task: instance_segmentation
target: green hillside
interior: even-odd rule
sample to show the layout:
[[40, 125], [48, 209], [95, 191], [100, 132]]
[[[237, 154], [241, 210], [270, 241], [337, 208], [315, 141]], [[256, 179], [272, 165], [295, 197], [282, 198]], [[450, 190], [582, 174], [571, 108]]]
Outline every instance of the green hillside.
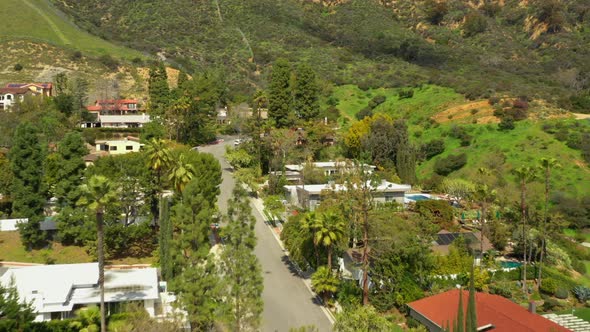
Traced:
[[44, 0], [3, 0], [0, 15], [0, 20], [2, 24], [0, 31], [0, 41], [24, 40], [41, 43], [46, 43], [69, 49], [76, 50], [96, 56], [107, 54], [117, 57], [130, 59], [141, 56], [140, 52], [113, 44], [79, 29], [73, 24], [61, 13], [48, 2]]
[[434, 0], [386, 1], [367, 0], [323, 1], [338, 4], [329, 7], [311, 1], [291, 0], [247, 0], [201, 1], [180, 0], [172, 2], [159, 0], [146, 2], [114, 0], [52, 0], [80, 26], [93, 33], [151, 53], [159, 52], [175, 63], [191, 71], [215, 68], [223, 71], [233, 87], [249, 92], [265, 82], [266, 67], [278, 57], [286, 57], [295, 62], [310, 61], [325, 80], [338, 85], [352, 83], [364, 88], [394, 87], [428, 84], [450, 87], [470, 98], [484, 97], [496, 92], [541, 97], [567, 108], [579, 108], [588, 111], [587, 92], [590, 82], [585, 78], [590, 69], [585, 50], [590, 48], [590, 18], [587, 1], [581, 0], [559, 1], [557, 6], [548, 6], [549, 0], [519, 1], [515, 0], [466, 2], [461, 0], [445, 0], [441, 9]]

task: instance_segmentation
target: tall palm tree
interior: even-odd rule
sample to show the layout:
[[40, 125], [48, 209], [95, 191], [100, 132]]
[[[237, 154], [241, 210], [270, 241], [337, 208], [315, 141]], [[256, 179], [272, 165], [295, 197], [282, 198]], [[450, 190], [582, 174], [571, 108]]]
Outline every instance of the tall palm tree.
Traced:
[[316, 267], [319, 267], [320, 263], [318, 243], [315, 239], [315, 231], [316, 233], [315, 227], [317, 223], [317, 216], [315, 212], [313, 211], [309, 211], [311, 212], [306, 213], [303, 219], [301, 220], [302, 224], [302, 228], [307, 231], [311, 234], [313, 238], [314, 252], [316, 259]]
[[526, 211], [527, 211], [526, 199], [527, 189], [527, 184], [535, 180], [536, 178], [536, 174], [535, 169], [529, 166], [522, 166], [518, 168], [513, 170], [513, 173], [516, 177], [517, 182], [520, 186], [521, 194], [521, 203], [520, 201], [521, 209], [522, 237], [523, 245], [523, 291], [528, 295], [527, 287], [526, 283], [527, 277], [527, 228], [526, 230], [527, 215]]
[[539, 260], [538, 281], [538, 286], [540, 289], [542, 282], [542, 268], [545, 250], [546, 242], [546, 228], [548, 217], [549, 195], [550, 189], [550, 185], [551, 169], [561, 167], [555, 158], [541, 158], [539, 167], [544, 174], [545, 189], [544, 206], [544, 213], [541, 234], [541, 251]]
[[79, 201], [79, 205], [86, 206], [96, 214], [97, 230], [97, 250], [99, 269], [100, 306], [101, 332], [106, 332], [104, 294], [104, 240], [103, 217], [105, 207], [116, 200], [116, 194], [112, 184], [105, 176], [92, 176], [87, 182], [81, 186], [81, 191], [82, 195]]
[[152, 211], [154, 218], [154, 224], [158, 224], [160, 219], [159, 202], [161, 201], [162, 187], [162, 180], [163, 172], [168, 168], [172, 158], [171, 157], [170, 150], [168, 149], [166, 141], [162, 139], [152, 138], [146, 145], [146, 153], [148, 157], [148, 167], [156, 173], [157, 189], [156, 189], [158, 197], [154, 205], [152, 203]]
[[187, 184], [191, 181], [194, 176], [196, 172], [192, 164], [186, 160], [186, 155], [181, 153], [175, 158], [171, 160], [170, 167], [170, 172], [168, 178], [172, 184], [177, 194], [181, 194]]
[[314, 236], [314, 242], [322, 245], [327, 248], [328, 254], [328, 267], [329, 271], [332, 271], [332, 253], [334, 244], [341, 240], [344, 236], [345, 232], [345, 224], [341, 218], [336, 214], [332, 212], [327, 212], [322, 214], [317, 218], [314, 227], [315, 231]]

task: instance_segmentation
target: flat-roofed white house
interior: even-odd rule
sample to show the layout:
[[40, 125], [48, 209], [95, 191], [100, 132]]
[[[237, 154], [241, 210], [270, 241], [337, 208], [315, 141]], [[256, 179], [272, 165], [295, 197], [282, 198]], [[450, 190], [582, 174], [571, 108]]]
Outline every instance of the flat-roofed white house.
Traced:
[[96, 127], [113, 128], [139, 128], [151, 121], [150, 116], [144, 112], [144, 109], [139, 106], [138, 100], [134, 99], [119, 99], [117, 100], [97, 100], [94, 105], [86, 106], [87, 110], [96, 117], [95, 121], [80, 124], [84, 128]]
[[[0, 277], [0, 282], [5, 286], [14, 284], [22, 301], [30, 302], [36, 315], [35, 321], [46, 321], [54, 319], [65, 319], [74, 315], [75, 310], [92, 305], [100, 305], [100, 292], [98, 284], [98, 263], [84, 263], [78, 264], [43, 265], [14, 268], [10, 269]], [[120, 304], [132, 301], [142, 303], [150, 317], [164, 318], [169, 316], [173, 310], [169, 302], [176, 299], [164, 290], [158, 279], [157, 268], [132, 268], [134, 269], [105, 270], [105, 302], [109, 312]]]
[[95, 142], [96, 146], [96, 151], [103, 151], [107, 152], [112, 155], [119, 154], [124, 154], [132, 152], [139, 152], [144, 145], [145, 144], [140, 143], [139, 139], [130, 136], [123, 139], [115, 140], [98, 140]]
[[[321, 202], [322, 196], [328, 193], [343, 191], [347, 190], [345, 186], [341, 184], [317, 184], [315, 185], [289, 185], [284, 187], [287, 199], [291, 203], [303, 208], [307, 208], [313, 211]], [[405, 194], [411, 190], [411, 185], [393, 183], [384, 180], [377, 184], [368, 184], [372, 193], [373, 198], [375, 202], [380, 203], [396, 202], [400, 204], [404, 203]]]

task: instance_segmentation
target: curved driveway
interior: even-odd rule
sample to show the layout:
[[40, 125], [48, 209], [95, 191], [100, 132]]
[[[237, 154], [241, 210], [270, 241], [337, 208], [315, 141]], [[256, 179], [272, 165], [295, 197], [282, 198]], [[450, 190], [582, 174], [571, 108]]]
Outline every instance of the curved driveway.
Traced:
[[[255, 228], [256, 235], [258, 240], [255, 252], [261, 264], [264, 278], [264, 289], [263, 293], [264, 309], [261, 330], [265, 332], [287, 331], [291, 328], [306, 326], [315, 326], [321, 332], [332, 330], [332, 324], [318, 304], [316, 298], [307, 287], [302, 279], [294, 270], [289, 263], [287, 257], [279, 245], [271, 230], [265, 223], [263, 218], [257, 209], [252, 205], [254, 215], [257, 221]], [[219, 144], [199, 147], [199, 151], [213, 154], [220, 162], [223, 170], [222, 177], [221, 192], [219, 198], [219, 207], [222, 213], [227, 212], [227, 201], [230, 197], [235, 183], [228, 164], [223, 157], [225, 150], [225, 145], [233, 144], [233, 138], [226, 138], [224, 142]]]

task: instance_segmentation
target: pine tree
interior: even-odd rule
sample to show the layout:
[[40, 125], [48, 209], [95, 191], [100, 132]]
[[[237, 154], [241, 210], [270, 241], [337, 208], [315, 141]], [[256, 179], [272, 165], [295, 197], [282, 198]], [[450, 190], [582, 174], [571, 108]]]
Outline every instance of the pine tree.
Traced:
[[218, 273], [209, 255], [210, 245], [208, 236], [210, 224], [214, 222], [213, 215], [214, 210], [213, 205], [214, 201], [207, 200], [201, 190], [201, 184], [198, 178], [188, 184], [182, 194], [181, 200], [173, 207], [171, 221], [175, 228], [174, 237], [171, 245], [174, 264], [173, 272], [174, 278], [171, 284], [173, 290], [179, 294], [179, 303], [188, 313], [188, 318], [193, 329], [197, 331], [207, 331], [213, 326], [216, 312], [220, 302]]
[[0, 331], [25, 331], [27, 324], [33, 321], [35, 317], [31, 304], [22, 302], [19, 296], [17, 289], [14, 285], [2, 285], [0, 282]]
[[165, 111], [169, 101], [169, 97], [170, 91], [168, 83], [168, 79], [165, 66], [162, 62], [157, 65], [150, 68], [149, 83], [150, 112], [155, 115], [163, 115]]
[[474, 276], [474, 267], [472, 263], [471, 269], [469, 287], [469, 296], [467, 308], [466, 325], [465, 332], [477, 332], [477, 317], [475, 297]]
[[77, 132], [72, 132], [67, 134], [58, 146], [58, 159], [59, 167], [57, 170], [57, 181], [55, 189], [55, 195], [61, 205], [65, 205], [73, 207], [79, 199], [81, 194], [79, 188], [82, 183], [82, 179], [85, 168], [85, 164], [83, 158], [88, 152], [81, 135]]
[[273, 120], [277, 128], [282, 128], [289, 127], [292, 123], [292, 115], [290, 114], [292, 97], [290, 83], [291, 69], [288, 60], [281, 58], [274, 62], [270, 77], [268, 103], [269, 103], [268, 114], [269, 118]]
[[29, 222], [20, 224], [20, 233], [23, 244], [27, 247], [32, 247], [42, 245], [45, 239], [43, 233], [39, 228], [39, 224], [43, 216], [44, 205], [45, 201], [42, 193], [43, 171], [43, 153], [37, 135], [35, 128], [29, 123], [23, 123], [16, 128], [13, 140], [13, 145], [9, 153], [10, 165], [13, 176], [12, 188], [11, 192], [13, 200], [12, 215], [18, 218], [28, 218]]
[[263, 305], [262, 299], [263, 281], [260, 264], [253, 252], [256, 244], [256, 239], [254, 231], [255, 221], [245, 191], [239, 183], [234, 189], [233, 196], [228, 202], [228, 226], [224, 230], [224, 234], [227, 239], [221, 258], [222, 262], [222, 272], [226, 286], [225, 301], [226, 305], [225, 312], [227, 321], [232, 331], [255, 331], [259, 328]]
[[298, 117], [305, 120], [311, 120], [317, 117], [319, 114], [320, 109], [319, 104], [319, 86], [318, 86], [315, 73], [311, 66], [305, 63], [301, 63], [296, 69], [296, 78], [293, 90], [293, 107]]

